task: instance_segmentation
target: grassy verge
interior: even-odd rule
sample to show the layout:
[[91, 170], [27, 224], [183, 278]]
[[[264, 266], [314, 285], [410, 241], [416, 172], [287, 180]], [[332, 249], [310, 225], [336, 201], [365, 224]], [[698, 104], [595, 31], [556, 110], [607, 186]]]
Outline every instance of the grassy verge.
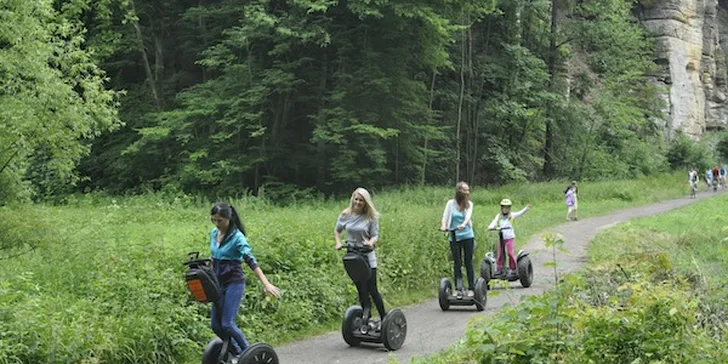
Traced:
[[[0, 272], [0, 353], [1, 362], [65, 363], [70, 362], [196, 362], [200, 351], [212, 334], [208, 327], [209, 307], [191, 302], [183, 284], [184, 267], [180, 264], [188, 251], [199, 250], [206, 254], [209, 228], [208, 203], [191, 197], [160, 194], [138, 197], [114, 198], [95, 195], [71, 199], [63, 206], [29, 205], [0, 208], [0, 253], [4, 254]], [[275, 345], [338, 327], [343, 310], [356, 301], [355, 289], [341, 267], [342, 253], [333, 251], [332, 230], [337, 215], [347, 201], [308, 201], [282, 209], [252, 197], [233, 199], [248, 228], [255, 255], [269, 278], [285, 292], [280, 301], [265, 297], [256, 279], [250, 278], [243, 310], [238, 321], [251, 341], [265, 340]], [[452, 189], [430, 187], [388, 191], [374, 195], [377, 206], [383, 213], [378, 251], [382, 293], [388, 307], [405, 305], [434, 297], [438, 278], [450, 274], [449, 252], [443, 234], [435, 232], [446, 200], [452, 196]], [[496, 215], [500, 198], [511, 198], [518, 208], [531, 201], [535, 208], [516, 224], [519, 245], [532, 234], [563, 221], [565, 213], [561, 193], [566, 183], [547, 183], [506, 186], [494, 189], [473, 189], [478, 258], [495, 239], [485, 231], [488, 222]], [[580, 218], [616, 210], [685, 195], [684, 178], [678, 174], [639, 180], [580, 184]], [[35, 247], [31, 252], [7, 259], [27, 247]]]
[[492, 362], [523, 363], [545, 362], [572, 363], [707, 363], [728, 362], [728, 313], [725, 308], [728, 280], [728, 216], [721, 213], [728, 202], [728, 196], [722, 195], [660, 216], [640, 219], [611, 228], [599, 234], [589, 247], [590, 265], [581, 273], [565, 277], [559, 288], [543, 295], [532, 297], [491, 317], [479, 318], [471, 322], [464, 339], [457, 345], [437, 355], [416, 361], [416, 363], [469, 363]]

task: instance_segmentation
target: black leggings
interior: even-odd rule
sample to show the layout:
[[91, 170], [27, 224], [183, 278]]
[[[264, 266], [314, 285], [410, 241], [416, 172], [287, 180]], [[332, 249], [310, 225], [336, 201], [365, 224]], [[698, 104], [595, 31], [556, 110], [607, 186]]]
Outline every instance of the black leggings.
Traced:
[[370, 317], [371, 305], [369, 298], [370, 294], [373, 299], [380, 316], [383, 320], [386, 314], [382, 298], [377, 289], [376, 274], [377, 269], [373, 268], [369, 279], [365, 282], [357, 282], [356, 285], [359, 296], [359, 300], [364, 311], [364, 314]]
[[461, 250], [464, 252], [465, 263], [468, 279], [468, 290], [474, 290], [474, 276], [473, 263], [474, 239], [470, 238], [456, 242], [450, 242], [450, 245], [454, 262], [454, 273], [456, 281], [456, 285], [459, 279], [462, 280], [462, 273], [461, 269], [462, 265], [461, 254]]

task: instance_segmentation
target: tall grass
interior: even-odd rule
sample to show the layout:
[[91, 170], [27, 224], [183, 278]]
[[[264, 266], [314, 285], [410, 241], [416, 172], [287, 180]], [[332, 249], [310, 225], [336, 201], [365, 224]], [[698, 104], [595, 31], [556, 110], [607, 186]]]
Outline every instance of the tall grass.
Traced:
[[[190, 196], [162, 193], [142, 196], [118, 197], [98, 195], [71, 197], [63, 206], [25, 205], [0, 208], [0, 246], [36, 247], [31, 252], [0, 262], [0, 363], [127, 362], [131, 363], [194, 362], [212, 334], [208, 327], [209, 307], [191, 302], [183, 282], [183, 261], [188, 251], [208, 252], [209, 202]], [[243, 309], [238, 321], [249, 339], [279, 343], [338, 325], [344, 308], [356, 302], [356, 292], [341, 265], [342, 252], [334, 252], [332, 234], [336, 217], [349, 201], [340, 200], [315, 200], [281, 208], [253, 196], [241, 196], [232, 200], [243, 216], [253, 251], [270, 280], [282, 289], [283, 297], [277, 300], [266, 297], [256, 279], [245, 269], [249, 278]], [[452, 187], [399, 188], [374, 194], [375, 204], [383, 213], [380, 223], [380, 241], [377, 252], [380, 263], [380, 285], [387, 307], [406, 304], [434, 296], [438, 278], [451, 274], [449, 251], [444, 235], [436, 232], [445, 202], [453, 195]], [[486, 231], [487, 224], [497, 212], [500, 199], [511, 198], [518, 209], [530, 201], [535, 208], [516, 223], [518, 245], [524, 243], [530, 235], [564, 220], [563, 192], [566, 182], [514, 185], [491, 189], [473, 188], [476, 257], [481, 257], [495, 238]], [[605, 213], [612, 210], [681, 196], [686, 193], [683, 175], [677, 174], [638, 180], [580, 184], [580, 218]], [[19, 251], [4, 251], [5, 256]]]

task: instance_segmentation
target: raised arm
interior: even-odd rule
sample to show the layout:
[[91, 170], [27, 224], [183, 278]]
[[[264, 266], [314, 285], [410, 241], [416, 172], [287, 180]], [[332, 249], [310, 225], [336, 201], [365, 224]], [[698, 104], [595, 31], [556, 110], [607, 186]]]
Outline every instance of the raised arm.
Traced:
[[532, 205], [530, 204], [529, 204], [521, 210], [512, 214], [513, 219], [515, 219], [519, 218], [524, 214], [531, 209]]

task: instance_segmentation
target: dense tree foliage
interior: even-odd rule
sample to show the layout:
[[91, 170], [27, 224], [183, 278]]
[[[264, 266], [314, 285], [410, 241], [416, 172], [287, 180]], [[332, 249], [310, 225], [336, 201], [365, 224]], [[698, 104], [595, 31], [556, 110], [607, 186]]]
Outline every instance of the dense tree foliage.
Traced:
[[[397, 184], [449, 183], [465, 179], [477, 185], [529, 179], [627, 177], [651, 173], [668, 167], [661, 132], [654, 124], [661, 107], [656, 90], [646, 79], [652, 69], [652, 45], [632, 14], [632, 2], [620, 0], [424, 0], [250, 0], [58, 0], [28, 3], [16, 1], [4, 6], [7, 19], [2, 50], [22, 57], [24, 48], [41, 50], [31, 62], [44, 70], [22, 85], [40, 92], [28, 97], [50, 99], [56, 106], [35, 107], [38, 101], [23, 102], [35, 120], [8, 106], [2, 108], [29, 128], [48, 125], [68, 135], [46, 133], [31, 140], [42, 148], [25, 145], [12, 170], [29, 167], [16, 182], [31, 181], [39, 192], [53, 193], [50, 184], [71, 180], [74, 164], [90, 145], [91, 153], [79, 164], [84, 188], [122, 192], [170, 188], [196, 193], [230, 194], [244, 190], [288, 191], [305, 188], [327, 192], [342, 191], [361, 184], [373, 187]], [[114, 93], [101, 90], [103, 71], [110, 77], [110, 89], [123, 92], [117, 112], [125, 126], [85, 144], [78, 141], [115, 125]], [[2, 162], [18, 150], [18, 133], [33, 134], [17, 127], [0, 130]], [[12, 11], [40, 11], [41, 17], [14, 16]], [[60, 139], [72, 146], [62, 157], [58, 154]], [[9, 79], [15, 70], [9, 69], [0, 76]], [[68, 95], [51, 94], [56, 86]], [[7, 37], [23, 35], [22, 43]]]
[[[2, 86], [0, 93], [0, 138], [0, 202], [34, 190], [41, 197], [68, 191], [66, 187], [78, 181], [75, 168], [80, 158], [88, 153], [89, 147], [86, 141], [118, 125], [116, 95], [104, 87], [105, 77], [88, 52], [84, 50], [84, 30], [81, 23], [69, 20], [53, 7], [52, 1], [43, 0], [35, 1], [7, 0], [0, 5], [0, 82]], [[29, 183], [36, 187], [30, 190]]]

